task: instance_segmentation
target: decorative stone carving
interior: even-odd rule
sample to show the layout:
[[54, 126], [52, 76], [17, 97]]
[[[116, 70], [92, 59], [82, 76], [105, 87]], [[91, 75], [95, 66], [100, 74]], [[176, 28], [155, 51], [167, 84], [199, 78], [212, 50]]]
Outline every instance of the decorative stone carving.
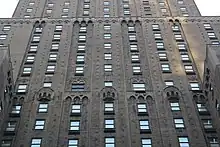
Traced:
[[40, 89], [35, 95], [36, 99], [40, 101], [50, 101], [54, 99], [54, 92], [51, 88], [47, 87], [44, 87]]

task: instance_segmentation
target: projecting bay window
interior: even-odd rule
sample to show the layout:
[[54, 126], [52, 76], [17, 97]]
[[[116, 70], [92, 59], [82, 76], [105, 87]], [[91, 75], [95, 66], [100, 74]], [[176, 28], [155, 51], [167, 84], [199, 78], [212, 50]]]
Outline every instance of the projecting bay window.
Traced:
[[146, 88], [145, 90], [145, 84], [143, 83], [134, 83], [132, 84], [133, 90], [133, 91], [140, 92], [145, 92]]

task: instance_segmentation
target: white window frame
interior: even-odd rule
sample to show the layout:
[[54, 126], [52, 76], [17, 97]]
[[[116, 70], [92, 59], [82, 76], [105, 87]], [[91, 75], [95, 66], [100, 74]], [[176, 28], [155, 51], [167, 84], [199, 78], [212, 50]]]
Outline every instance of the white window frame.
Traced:
[[190, 57], [189, 57], [188, 53], [181, 53], [180, 55], [183, 62], [186, 61], [184, 62], [189, 61], [190, 61]]
[[147, 109], [147, 104], [143, 103], [138, 103], [137, 105], [138, 113], [147, 113], [148, 112]]
[[28, 55], [26, 59], [26, 63], [33, 63], [35, 60], [35, 56], [33, 55]]
[[212, 39], [216, 38], [216, 36], [214, 32], [209, 32], [207, 33], [209, 38]]
[[38, 45], [30, 45], [29, 53], [30, 52], [37, 52], [38, 48]]
[[81, 26], [79, 32], [82, 33], [86, 33], [87, 32], [87, 28], [85, 26]]
[[54, 34], [53, 37], [54, 40], [60, 40], [61, 38], [61, 34]]
[[11, 114], [20, 114], [21, 110], [21, 105], [13, 105], [12, 108]]
[[62, 12], [64, 13], [68, 13], [69, 12], [69, 8], [63, 8]]
[[80, 55], [82, 54], [78, 55], [77, 54], [76, 61], [78, 63], [84, 63], [85, 61], [85, 55]]
[[55, 31], [62, 31], [63, 27], [62, 25], [56, 25], [55, 27]]
[[164, 43], [162, 42], [156, 42], [156, 45], [157, 49], [164, 49], [165, 47], [164, 48]]
[[205, 104], [203, 103], [197, 103], [196, 106], [197, 104], [197, 108], [199, 112], [208, 112], [208, 111]]
[[84, 44], [78, 44], [78, 46], [77, 51], [80, 52], [84, 52], [86, 48], [86, 45]]
[[139, 120], [139, 124], [140, 130], [150, 130], [150, 127], [149, 120]]
[[16, 127], [16, 123], [17, 125], [16, 121], [8, 121], [7, 124], [6, 130], [4, 131], [10, 132], [14, 132]]
[[81, 41], [86, 41], [86, 35], [79, 35], [79, 36], [78, 40]]
[[165, 52], [158, 52], [159, 59], [165, 61], [163, 60], [168, 60], [167, 53]]
[[204, 23], [203, 25], [206, 30], [212, 29], [211, 24], [209, 23]]
[[191, 65], [184, 65], [185, 72], [188, 73], [193, 73], [194, 71], [193, 66]]
[[131, 61], [134, 62], [140, 62], [140, 58], [139, 54], [131, 54]]
[[27, 8], [26, 11], [27, 13], [31, 13], [33, 10], [33, 8]]

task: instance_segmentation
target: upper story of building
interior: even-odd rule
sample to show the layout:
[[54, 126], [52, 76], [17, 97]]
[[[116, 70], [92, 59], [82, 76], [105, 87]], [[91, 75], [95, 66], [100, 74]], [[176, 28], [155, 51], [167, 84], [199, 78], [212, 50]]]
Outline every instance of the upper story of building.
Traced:
[[20, 0], [14, 13], [13, 18], [62, 18], [85, 17], [101, 17], [99, 18], [106, 17], [104, 18], [113, 17], [129, 17], [133, 16], [142, 17], [172, 17], [181, 16], [185, 17], [192, 16], [200, 16], [200, 13], [194, 1], [195, 0], [110, 0], [70, 0]]

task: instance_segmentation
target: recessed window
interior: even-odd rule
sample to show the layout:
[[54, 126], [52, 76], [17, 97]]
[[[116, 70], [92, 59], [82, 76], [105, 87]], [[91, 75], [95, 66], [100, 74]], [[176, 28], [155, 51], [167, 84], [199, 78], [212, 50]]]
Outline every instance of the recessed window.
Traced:
[[184, 43], [178, 43], [177, 46], [180, 52], [182, 51], [186, 51], [187, 49], [186, 48], [186, 44]]
[[59, 44], [57, 43], [52, 43], [51, 50], [53, 51], [57, 51], [59, 48]]
[[35, 123], [35, 130], [43, 130], [45, 125], [45, 120], [36, 120]]
[[152, 28], [154, 31], [159, 30], [160, 30], [159, 25], [157, 24], [152, 24]]
[[77, 84], [72, 84], [71, 91], [85, 91], [85, 84], [83, 83], [75, 83]]
[[167, 11], [167, 9], [165, 8], [161, 8], [161, 12], [166, 13]]
[[115, 138], [113, 137], [106, 137], [105, 140], [105, 147], [115, 147]]
[[173, 25], [172, 28], [173, 31], [176, 32], [180, 31], [180, 30], [178, 25]]
[[190, 59], [188, 53], [181, 53], [181, 58], [183, 62], [187, 62], [191, 60]]
[[111, 49], [111, 45], [112, 47], [111, 43], [104, 43], [104, 48], [107, 49]]
[[69, 139], [68, 142], [68, 147], [78, 147], [78, 139]]
[[170, 66], [169, 63], [162, 63], [161, 66], [163, 72], [171, 72]]
[[123, 4], [123, 8], [125, 9], [129, 9], [129, 4]]
[[164, 43], [162, 42], [156, 42], [156, 46], [158, 50], [164, 50]]
[[9, 31], [11, 28], [11, 26], [9, 25], [5, 25], [2, 30], [5, 31]]
[[145, 88], [145, 84], [143, 83], [133, 83], [132, 86], [133, 86], [133, 90], [136, 91], [145, 91], [146, 89]]
[[69, 9], [67, 8], [63, 8], [63, 13], [68, 13], [69, 11]]
[[67, 18], [69, 16], [66, 14], [62, 14], [61, 17], [63, 18]]
[[180, 9], [182, 12], [186, 12], [186, 7], [180, 7]]
[[131, 59], [132, 63], [140, 62], [139, 55], [140, 54], [131, 54]]
[[38, 107], [38, 112], [41, 113], [47, 113], [48, 109], [48, 104], [46, 103], [40, 103]]
[[1, 145], [1, 147], [11, 147], [12, 141], [13, 140], [2, 140]]
[[29, 2], [29, 6], [34, 6], [35, 2]]
[[84, 73], [84, 66], [76, 66], [75, 71], [75, 75], [83, 75]]
[[85, 52], [85, 48], [86, 48], [85, 44], [78, 44], [78, 48], [77, 51], [80, 52]]
[[85, 56], [83, 55], [77, 55], [76, 63], [80, 63], [80, 64], [85, 62]]
[[30, 18], [30, 15], [24, 15], [24, 18]]
[[180, 107], [178, 102], [170, 102], [170, 106], [172, 111], [180, 111]]
[[86, 35], [79, 35], [79, 41], [86, 41]]
[[19, 84], [17, 90], [18, 93], [25, 93], [27, 90], [27, 84]]
[[208, 30], [212, 29], [211, 24], [207, 23], [203, 24], [203, 25], [206, 30]]
[[46, 71], [47, 72], [54, 72], [55, 71], [55, 67], [57, 66], [53, 65], [48, 65]]
[[7, 36], [6, 34], [0, 34], [0, 40], [4, 40], [8, 37]]
[[182, 35], [180, 34], [174, 34], [174, 36], [177, 41], [182, 40], [183, 40]]
[[130, 10], [128, 9], [124, 9], [124, 15], [130, 15]]
[[207, 33], [209, 38], [211, 39], [215, 39], [216, 37], [215, 33], [213, 32], [209, 32]]
[[31, 147], [40, 147], [41, 145], [42, 139], [40, 138], [33, 138], [31, 142]]
[[47, 14], [51, 14], [52, 13], [52, 9], [47, 9], [46, 12]]
[[111, 10], [110, 9], [106, 7], [102, 10], [106, 13], [107, 13]]
[[53, 37], [54, 40], [60, 40], [61, 36], [61, 34], [54, 34]]
[[174, 121], [175, 128], [184, 128], [185, 126], [184, 127], [184, 122], [182, 118], [175, 118]]
[[204, 103], [197, 103], [197, 108], [199, 112], [208, 112], [208, 111]]
[[132, 65], [133, 74], [141, 74], [141, 69], [140, 65], [134, 65], [133, 67]]
[[71, 121], [70, 122], [70, 131], [79, 131], [80, 129], [80, 121], [78, 120], [73, 120]]
[[62, 31], [63, 26], [61, 25], [56, 25], [55, 27], [55, 31]]
[[84, 10], [83, 13], [84, 16], [88, 16], [89, 14], [89, 10]]
[[112, 65], [108, 64], [105, 64], [104, 67], [104, 71], [107, 72], [111, 72], [112, 70]]
[[9, 132], [14, 132], [16, 127], [16, 122], [14, 121], [11, 121], [7, 122], [7, 124], [6, 131]]
[[143, 138], [142, 137], [141, 142], [142, 147], [152, 147], [152, 140], [148, 138]]
[[53, 7], [55, 5], [52, 3], [48, 3], [48, 7]]
[[112, 87], [113, 86], [113, 82], [111, 81], [105, 81], [104, 84], [105, 87]]
[[195, 82], [190, 82], [190, 86], [191, 90], [200, 90], [199, 83]]
[[104, 30], [107, 31], [111, 30], [111, 25], [109, 24], [104, 24]]
[[137, 40], [136, 35], [137, 34], [129, 34], [129, 41], [136, 41]]
[[183, 14], [184, 17], [188, 17], [190, 15], [186, 12], [184, 13]]
[[147, 120], [141, 120], [139, 121], [140, 129], [141, 131], [145, 131], [150, 130], [149, 121]]
[[210, 119], [203, 119], [202, 122], [205, 129], [212, 129], [213, 127], [212, 120]]
[[140, 103], [138, 104], [137, 105], [139, 115], [140, 114], [147, 114], [147, 105], [145, 104]]
[[104, 39], [111, 39], [111, 34], [109, 33], [104, 33]]
[[154, 33], [154, 38], [157, 39], [162, 39], [162, 37], [161, 33]]
[[189, 143], [188, 137], [178, 137], [178, 140], [180, 147], [189, 147], [190, 146]]
[[102, 15], [105, 17], [103, 18], [106, 18], [111, 17], [109, 16], [111, 15], [107, 14]]
[[194, 73], [193, 66], [191, 65], [184, 65], [185, 72], [188, 73]]
[[64, 6], [66, 7], [70, 5], [70, 2], [64, 2]]
[[220, 42], [218, 41], [212, 41], [211, 44], [214, 45], [218, 45], [216, 46], [220, 45]]
[[51, 87], [52, 86], [52, 82], [44, 82], [43, 87]]
[[105, 53], [104, 55], [104, 59], [107, 60], [112, 60], [112, 54], [110, 53]]
[[173, 86], [174, 84], [175, 83], [171, 80], [165, 80], [165, 85], [168, 86]]
[[72, 106], [71, 113], [74, 114], [80, 114], [81, 112], [81, 105], [79, 104], [73, 104]]
[[90, 7], [90, 5], [88, 4], [84, 4], [84, 9], [89, 9]]
[[82, 28], [81, 26], [79, 31], [80, 33], [85, 32], [83, 33], [87, 32], [87, 28], [82, 26]]
[[32, 67], [24, 67], [22, 74], [26, 74], [27, 75], [31, 74]]
[[133, 26], [129, 26], [128, 28], [128, 32], [135, 32], [135, 27]]
[[183, 0], [177, 0], [178, 5], [179, 4], [183, 4], [184, 3]]
[[39, 42], [40, 40], [40, 36], [38, 35], [34, 35], [32, 41], [35, 42]]
[[158, 54], [159, 58], [161, 61], [165, 61], [168, 60], [167, 55], [167, 53], [165, 52], [159, 52]]
[[130, 44], [130, 51], [133, 52], [137, 52], [138, 51], [138, 47], [137, 44]]
[[159, 4], [161, 7], [165, 6], [165, 3], [163, 2], [159, 2]]
[[50, 53], [49, 56], [49, 61], [55, 62], [57, 60], [57, 56], [59, 56], [55, 53]]
[[21, 105], [13, 105], [12, 108], [11, 114], [20, 114], [21, 109]]
[[208, 138], [210, 146], [211, 147], [219, 147], [219, 145], [218, 138], [216, 137], [210, 137]]
[[114, 129], [115, 125], [114, 124], [114, 119], [105, 119], [105, 129]]
[[32, 12], [33, 9], [31, 8], [27, 8], [26, 11], [28, 13]]
[[109, 6], [110, 4], [110, 2], [108, 1], [104, 1], [103, 5], [104, 3], [104, 6]]
[[85, 3], [89, 3], [91, 1], [89, 0], [84, 0]]
[[31, 45], [29, 51], [30, 52], [37, 52], [38, 46], [36, 45]]
[[112, 102], [105, 102], [104, 105], [104, 109], [105, 113], [113, 113], [114, 111], [114, 103]]

